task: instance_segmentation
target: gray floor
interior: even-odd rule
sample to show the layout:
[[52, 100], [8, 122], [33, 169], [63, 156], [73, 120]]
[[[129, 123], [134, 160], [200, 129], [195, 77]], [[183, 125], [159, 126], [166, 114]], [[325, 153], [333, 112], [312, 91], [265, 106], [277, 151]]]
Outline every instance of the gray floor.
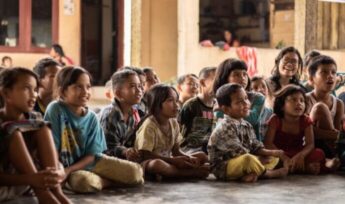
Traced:
[[[279, 180], [262, 180], [253, 184], [246, 184], [235, 182], [220, 182], [216, 181], [211, 177], [206, 181], [172, 182], [165, 182], [157, 183], [147, 182], [143, 187], [120, 189], [113, 189], [105, 191], [101, 193], [88, 195], [69, 195], [72, 201], [79, 204], [103, 203], [108, 204], [112, 203], [123, 204], [131, 204], [148, 203], [150, 204], [163, 203], [167, 204], [172, 203], [205, 203], [209, 204], [218, 203], [256, 203], [274, 204], [283, 203], [301, 203], [305, 204], [310, 203], [330, 203], [334, 204], [339, 203], [345, 204], [345, 175], [337, 175], [309, 176], [296, 175]], [[26, 197], [21, 198], [5, 203], [8, 204], [20, 204], [35, 203], [34, 198]]]

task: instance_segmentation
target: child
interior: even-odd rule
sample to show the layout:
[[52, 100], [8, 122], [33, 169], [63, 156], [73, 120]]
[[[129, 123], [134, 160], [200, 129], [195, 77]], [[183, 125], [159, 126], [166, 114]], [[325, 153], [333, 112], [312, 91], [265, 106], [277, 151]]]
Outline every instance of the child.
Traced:
[[13, 65], [12, 58], [8, 56], [4, 56], [2, 59], [1, 66], [5, 68], [11, 68]]
[[197, 96], [199, 89], [199, 81], [197, 76], [193, 74], [187, 74], [180, 76], [177, 80], [177, 90], [179, 94], [179, 104], [181, 108], [185, 102], [190, 99], [196, 96]]
[[187, 152], [193, 152], [202, 151], [207, 153], [207, 145], [209, 137], [212, 131], [213, 119], [213, 108], [215, 101], [212, 90], [213, 83], [215, 75], [216, 67], [206, 67], [201, 70], [199, 74], [200, 86], [200, 93], [195, 97], [184, 104], [181, 111], [180, 111], [178, 119], [181, 126], [181, 131], [183, 138], [181, 145], [182, 149]]
[[303, 62], [300, 54], [296, 48], [292, 47], [286, 47], [280, 51], [278, 55], [275, 60], [275, 65], [272, 71], [272, 76], [266, 79], [268, 90], [267, 100], [266, 105], [271, 108], [273, 108], [274, 93], [278, 91], [285, 86], [289, 84], [294, 84], [302, 87], [303, 88], [299, 81], [299, 78], [302, 71], [303, 66]]
[[157, 75], [152, 68], [147, 68], [149, 67], [143, 69], [144, 74], [145, 72], [146, 78], [146, 82], [144, 88], [144, 93], [145, 93], [154, 85], [158, 83], [160, 83], [160, 81]]
[[301, 81], [302, 81], [304, 87], [306, 88], [307, 92], [307, 93], [311, 91], [312, 91], [313, 88], [309, 81], [308, 71], [308, 67], [312, 60], [314, 58], [321, 55], [321, 53], [317, 51], [313, 50], [312, 50], [308, 52], [307, 52], [304, 57], [303, 62], [303, 73], [302, 77], [303, 77]]
[[[250, 81], [247, 72], [247, 66], [244, 61], [230, 58], [225, 60], [218, 66], [213, 87], [213, 93], [216, 93], [218, 89], [223, 85], [229, 83], [236, 83], [241, 85], [244, 89], [248, 89]], [[248, 97], [251, 103], [250, 114], [244, 118], [253, 126], [256, 135], [259, 140], [262, 141], [263, 135], [260, 131], [260, 127], [266, 122], [261, 120], [260, 116], [264, 110], [265, 98], [262, 94], [248, 91]], [[223, 114], [221, 110], [216, 110], [215, 115], [216, 113], [216, 118], [223, 118]]]
[[179, 110], [178, 103], [178, 93], [173, 87], [161, 84], [154, 85], [148, 93], [149, 110], [149, 114], [143, 121], [136, 134], [135, 148], [141, 153], [142, 157], [141, 163], [147, 176], [152, 174], [169, 178], [204, 178], [208, 176], [208, 166], [204, 165], [207, 160], [207, 156], [201, 152], [189, 156], [181, 152], [179, 147], [180, 135], [179, 125], [176, 119]]
[[[63, 193], [60, 184], [62, 182], [64, 175], [63, 169], [60, 167], [50, 129], [38, 113], [32, 112], [37, 95], [38, 81], [36, 74], [25, 68], [16, 67], [1, 71], [0, 78], [0, 88], [4, 103], [4, 107], [0, 109], [0, 121], [1, 125], [0, 132], [0, 189], [1, 195], [0, 200], [8, 199], [16, 193], [22, 193], [28, 189], [23, 186], [31, 186], [37, 196], [39, 203], [71, 203]], [[41, 170], [39, 171], [36, 162], [38, 158]]]
[[309, 79], [315, 89], [307, 95], [308, 112], [314, 123], [315, 146], [323, 150], [327, 159], [326, 167], [327, 166], [337, 167], [338, 159], [336, 159], [335, 144], [338, 139], [339, 133], [341, 129], [341, 120], [343, 119], [344, 111], [344, 104], [334, 96], [331, 93], [335, 86], [336, 82], [336, 75], [337, 69], [336, 62], [330, 57], [322, 55], [314, 59], [309, 66]]
[[53, 85], [54, 79], [56, 74], [60, 68], [58, 62], [51, 58], [45, 58], [40, 60], [39, 60], [37, 64], [34, 66], [33, 70], [38, 76], [40, 81], [39, 82], [40, 85], [38, 91], [38, 97], [35, 105], [34, 110], [41, 113], [43, 116], [48, 105], [53, 99]]
[[105, 133], [107, 144], [107, 154], [113, 156], [134, 161], [138, 160], [139, 156], [138, 152], [133, 149], [135, 139], [135, 135], [134, 131], [140, 120], [140, 117], [137, 110], [132, 107], [140, 102], [143, 94], [139, 76], [133, 71], [125, 69], [114, 73], [111, 79], [112, 81], [112, 88], [114, 96], [113, 103], [103, 109], [100, 114], [100, 122]]
[[74, 63], [72, 59], [70, 57], [66, 56], [64, 51], [61, 45], [57, 44], [53, 44], [49, 54], [53, 58], [62, 66], [69, 65], [74, 65]]
[[55, 83], [57, 88], [57, 94], [60, 100], [50, 103], [45, 114], [45, 119], [51, 122], [55, 144], [58, 150], [59, 156], [65, 168], [67, 183], [71, 190], [78, 192], [93, 192], [101, 190], [106, 187], [111, 186], [113, 182], [133, 185], [143, 183], [142, 170], [138, 164], [103, 155], [102, 152], [106, 150], [106, 145], [103, 131], [98, 121], [94, 112], [88, 110], [87, 104], [90, 99], [91, 89], [91, 79], [90, 75], [85, 69], [78, 67], [65, 67], [57, 74]]
[[251, 80], [251, 90], [255, 92], [260, 93], [264, 96], [267, 96], [268, 92], [267, 85], [265, 80], [263, 76], [253, 76]]
[[[239, 179], [245, 182], [255, 182], [259, 177], [270, 178], [274, 178], [286, 176], [288, 172], [287, 168], [273, 169], [277, 163], [278, 158], [268, 158], [269, 156], [278, 157], [283, 159], [283, 150], [269, 150], [265, 149], [262, 143], [257, 140], [252, 126], [242, 118], [249, 116], [250, 103], [244, 88], [239, 84], [225, 84], [217, 90], [216, 97], [219, 106], [225, 115], [223, 120], [220, 121], [212, 133], [208, 145], [209, 159], [210, 157], [211, 170], [218, 179], [227, 180], [235, 180]], [[266, 166], [259, 160], [267, 160], [268, 162]], [[262, 156], [264, 158], [258, 158], [258, 156]]]
[[320, 168], [324, 166], [325, 158], [323, 151], [319, 149], [314, 149], [314, 137], [312, 123], [311, 119], [304, 114], [306, 110], [306, 98], [304, 90], [300, 87], [295, 85], [287, 85], [279, 91], [276, 95], [274, 103], [274, 114], [268, 122], [268, 130], [265, 139], [265, 146], [270, 149], [282, 149], [286, 155], [286, 160], [289, 164], [289, 171], [292, 173], [301, 173], [320, 174]]

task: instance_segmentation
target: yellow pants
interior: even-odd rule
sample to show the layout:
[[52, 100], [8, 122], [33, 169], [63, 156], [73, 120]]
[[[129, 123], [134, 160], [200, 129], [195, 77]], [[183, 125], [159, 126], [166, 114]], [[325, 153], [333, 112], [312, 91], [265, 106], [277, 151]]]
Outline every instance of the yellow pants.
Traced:
[[102, 178], [109, 180], [115, 183], [127, 185], [139, 185], [144, 183], [143, 171], [140, 165], [136, 163], [104, 155], [97, 161], [95, 167], [91, 171], [81, 170], [76, 171], [71, 173], [68, 178], [67, 186], [66, 187], [71, 190], [76, 192], [83, 193], [97, 192], [103, 189]]
[[267, 168], [269, 170], [274, 169], [274, 167], [278, 164], [279, 160], [280, 159], [272, 157], [269, 162], [268, 164], [263, 165], [260, 161], [255, 155], [250, 154], [245, 154], [232, 159], [228, 160], [226, 172], [227, 179], [231, 180], [235, 180], [240, 178], [248, 174], [253, 173], [257, 174], [259, 176], [263, 174]]

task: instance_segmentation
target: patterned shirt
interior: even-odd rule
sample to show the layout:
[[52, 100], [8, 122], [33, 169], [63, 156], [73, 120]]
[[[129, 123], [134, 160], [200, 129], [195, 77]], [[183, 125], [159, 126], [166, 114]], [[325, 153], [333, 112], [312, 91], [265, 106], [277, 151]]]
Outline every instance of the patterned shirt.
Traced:
[[181, 125], [181, 133], [183, 137], [183, 142], [182, 140], [181, 146], [184, 151], [194, 150], [192, 152], [201, 151], [207, 152], [206, 147], [207, 149], [207, 144], [212, 131], [213, 121], [213, 107], [209, 107], [204, 104], [199, 97], [194, 97], [186, 102], [183, 106], [179, 114], [179, 121]]
[[114, 156], [121, 158], [124, 158], [122, 152], [126, 149], [134, 146], [135, 139], [135, 135], [134, 131], [140, 119], [139, 115], [136, 109], [133, 108], [129, 114], [127, 123], [124, 121], [122, 112], [120, 108], [118, 100], [114, 100], [111, 105], [108, 106], [103, 109], [100, 114], [100, 123], [104, 131], [106, 139], [107, 145], [107, 149], [106, 153], [109, 155]]
[[238, 120], [234, 119], [227, 115], [225, 115], [223, 120], [221, 120], [213, 131], [210, 138], [208, 145], [208, 149], [211, 167], [211, 170], [217, 178], [222, 179], [226, 179], [226, 168], [228, 160], [239, 156], [248, 153], [254, 153], [258, 150], [264, 147], [262, 143], [258, 141], [255, 135], [253, 128], [250, 123], [242, 119]]

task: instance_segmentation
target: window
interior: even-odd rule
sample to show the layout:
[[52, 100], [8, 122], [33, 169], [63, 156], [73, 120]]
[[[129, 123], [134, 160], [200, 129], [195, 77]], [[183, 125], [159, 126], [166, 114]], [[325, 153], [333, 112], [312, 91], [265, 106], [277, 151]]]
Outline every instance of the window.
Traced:
[[57, 41], [58, 25], [58, 0], [0, 0], [0, 51], [5, 52], [48, 52], [52, 44]]

